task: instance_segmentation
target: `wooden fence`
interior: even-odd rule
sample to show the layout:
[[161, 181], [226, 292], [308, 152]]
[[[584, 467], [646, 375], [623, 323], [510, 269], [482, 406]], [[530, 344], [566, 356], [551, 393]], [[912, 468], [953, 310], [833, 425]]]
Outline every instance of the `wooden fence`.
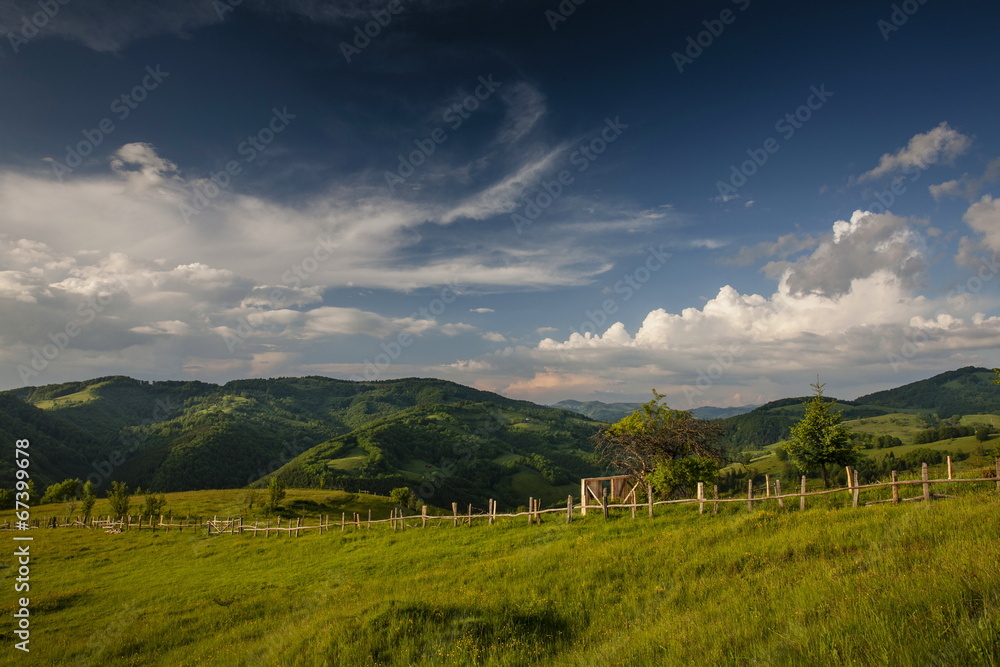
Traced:
[[[208, 535], [231, 534], [248, 534], [267, 537], [282, 535], [298, 537], [304, 531], [323, 532], [370, 529], [373, 525], [387, 524], [394, 530], [420, 527], [425, 528], [431, 523], [459, 525], [468, 525], [480, 520], [492, 525], [497, 518], [526, 518], [528, 525], [541, 524], [543, 514], [565, 515], [566, 524], [572, 522], [575, 513], [584, 515], [584, 500], [578, 505], [570, 494], [564, 507], [541, 509], [539, 499], [529, 498], [526, 511], [511, 513], [497, 513], [497, 501], [490, 499], [486, 512], [475, 512], [473, 505], [466, 505], [464, 513], [460, 513], [458, 504], [453, 502], [451, 515], [432, 515], [424, 505], [419, 514], [404, 515], [403, 509], [393, 509], [387, 519], [373, 519], [369, 508], [366, 518], [356, 512], [349, 516], [345, 511], [338, 522], [323, 514], [310, 526], [303, 518], [255, 520], [253, 524], [245, 523], [242, 517], [213, 518], [205, 520], [188, 516], [183, 521], [173, 516], [145, 517], [70, 519], [32, 519], [31, 528], [80, 527], [114, 533], [132, 530], [204, 532]], [[921, 479], [899, 480], [897, 471], [891, 472], [891, 481], [861, 484], [857, 471], [847, 466], [847, 487], [806, 492], [806, 476], [801, 477], [798, 493], [783, 493], [779, 479], [765, 475], [762, 495], [750, 478], [745, 496], [720, 498], [717, 484], [710, 499], [706, 496], [704, 483], [698, 483], [696, 498], [653, 501], [652, 488], [647, 488], [646, 502], [638, 502], [632, 493], [632, 503], [612, 503], [605, 488], [599, 506], [588, 505], [590, 510], [599, 509], [607, 519], [611, 509], [627, 509], [634, 519], [638, 509], [645, 508], [652, 519], [655, 506], [697, 504], [701, 515], [710, 503], [713, 514], [717, 514], [721, 503], [746, 503], [749, 511], [765, 502], [774, 502], [780, 508], [787, 507], [786, 502], [798, 500], [800, 510], [805, 511], [808, 497], [847, 493], [853, 507], [860, 507], [860, 492], [889, 487], [891, 491], [890, 499], [867, 500], [866, 505], [889, 502], [926, 501], [950, 496], [932, 493], [932, 484], [996, 483], [996, 490], [1000, 493], [1000, 456], [995, 461], [995, 475], [990, 477], [960, 478], [953, 475], [952, 458], [947, 457], [948, 478], [930, 480], [928, 464], [922, 463]], [[921, 486], [921, 494], [903, 499], [899, 490], [909, 486]], [[1, 530], [12, 530], [11, 520]]]

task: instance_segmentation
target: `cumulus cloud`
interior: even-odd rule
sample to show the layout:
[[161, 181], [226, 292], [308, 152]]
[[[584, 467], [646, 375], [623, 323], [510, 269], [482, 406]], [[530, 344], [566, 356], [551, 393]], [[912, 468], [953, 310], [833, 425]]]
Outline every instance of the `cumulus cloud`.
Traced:
[[883, 154], [876, 167], [858, 177], [858, 182], [872, 180], [906, 170], [922, 170], [939, 163], [949, 164], [971, 146], [971, 138], [950, 127], [945, 121], [930, 131], [913, 136], [905, 147], [893, 153]]
[[981, 235], [981, 246], [990, 250], [995, 253], [1000, 251], [1000, 199], [995, 199], [989, 195], [984, 195], [979, 201], [971, 205], [962, 218], [973, 231]]
[[[978, 311], [997, 306], [997, 301], [981, 293], [976, 299], [949, 299], [940, 292], [929, 298], [918, 289], [929, 260], [921, 221], [857, 211], [849, 219], [835, 222], [829, 234], [811, 240], [789, 236], [746, 252], [772, 254], [812, 248], [812, 252], [792, 262], [785, 262], [776, 274], [777, 288], [772, 294], [743, 293], [727, 284], [701, 307], [650, 310], [634, 328], [620, 321], [598, 328], [592, 325], [565, 337], [554, 337], [555, 328], [538, 329], [548, 336], [534, 346], [509, 346], [490, 354], [458, 362], [442, 370], [458, 381], [475, 382], [519, 397], [551, 401], [569, 397], [634, 401], [641, 391], [652, 387], [666, 392], [670, 405], [686, 409], [706, 404], [737, 404], [804, 393], [818, 371], [837, 388], [838, 395], [849, 398], [883, 386], [900, 372], [939, 371], [942, 364], [954, 366], [991, 362], [984, 359], [1000, 342], [1000, 318]], [[974, 230], [999, 230], [996, 201], [986, 197], [968, 210], [966, 220]]]
[[795, 294], [812, 293], [834, 298], [849, 292], [853, 281], [880, 273], [890, 275], [907, 288], [920, 284], [928, 265], [926, 242], [916, 227], [922, 223], [890, 214], [875, 214], [864, 211], [855, 211], [849, 221], [837, 221], [833, 226], [833, 233], [823, 238], [811, 254], [794, 262], [779, 265], [789, 288]]
[[987, 317], [981, 313], [951, 314], [948, 302], [914, 295], [888, 271], [853, 280], [850, 291], [836, 299], [818, 294], [795, 294], [784, 279], [770, 296], [742, 293], [726, 285], [702, 307], [670, 312], [661, 308], [649, 312], [633, 334], [619, 321], [601, 332], [572, 333], [567, 339], [546, 338], [534, 347], [517, 346], [451, 365], [448, 370], [457, 381], [492, 383], [506, 393], [523, 398], [553, 400], [571, 396], [610, 399], [616, 389], [634, 397], [640, 390], [654, 387], [667, 393], [670, 405], [686, 409], [699, 405], [731, 403], [733, 396], [751, 394], [774, 398], [804, 391], [817, 372], [836, 383], [878, 383], [903, 370], [939, 363], [944, 356], [962, 366], [1000, 343], [1000, 317]]

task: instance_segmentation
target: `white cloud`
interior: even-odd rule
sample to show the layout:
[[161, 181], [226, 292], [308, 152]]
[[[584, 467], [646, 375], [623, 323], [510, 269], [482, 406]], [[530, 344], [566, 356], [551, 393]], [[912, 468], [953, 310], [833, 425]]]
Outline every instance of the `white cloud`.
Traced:
[[913, 136], [905, 147], [892, 154], [888, 153], [882, 155], [876, 167], [858, 177], [858, 181], [872, 180], [907, 169], [921, 170], [938, 163], [950, 164], [955, 158], [965, 152], [972, 144], [971, 138], [950, 127], [945, 121], [930, 131]]
[[981, 177], [973, 177], [966, 173], [960, 178], [929, 186], [929, 192], [937, 201], [947, 197], [963, 197], [971, 201], [976, 198], [987, 185], [1000, 180], [1000, 158], [996, 158], [989, 163]]
[[[505, 243], [469, 244], [464, 236], [443, 237], [435, 255], [415, 255], [408, 250], [422, 240], [422, 228], [438, 226], [461, 215], [445, 203], [400, 201], [382, 189], [355, 182], [344, 183], [292, 204], [280, 204], [255, 194], [242, 194], [236, 185], [223, 190], [187, 222], [179, 207], [191, 204], [195, 186], [204, 181], [181, 178], [178, 166], [159, 155], [151, 144], [133, 143], [121, 147], [111, 156], [109, 174], [85, 178], [74, 174], [63, 183], [36, 173], [0, 171], [0, 225], [27, 243], [39, 243], [65, 257], [84, 251], [124, 254], [137, 261], [197, 264], [231, 271], [261, 285], [313, 284], [328, 287], [359, 286], [407, 291], [460, 281], [473, 285], [536, 288], [583, 283], [607, 267], [600, 250], [566, 243], [542, 253], [524, 238]], [[485, 216], [513, 205], [518, 191], [534, 183], [532, 176], [549, 165], [555, 154], [550, 153], [468, 199], [462, 215]], [[19, 251], [26, 257], [33, 251], [26, 246]], [[302, 267], [312, 265], [306, 276]]]
[[[650, 311], [634, 330], [618, 321], [597, 332], [574, 333], [565, 338], [546, 337], [535, 346], [513, 346], [441, 369], [455, 380], [489, 385], [516, 397], [549, 402], [569, 397], [632, 401], [654, 387], [667, 393], [670, 405], [687, 409], [702, 404], [734, 404], [735, 397], [773, 398], [804, 393], [818, 371], [846, 399], [893, 383], [899, 373], [995, 362], [987, 360], [1000, 343], [1000, 318], [972, 310], [998, 307], [1000, 302], [981, 293], [975, 300], [948, 299], [940, 292], [932, 299], [917, 290], [929, 255], [919, 228], [924, 223], [887, 214], [879, 215], [858, 211], [847, 221], [837, 221], [829, 234], [817, 240], [787, 236], [759, 251], [776, 252], [813, 247], [813, 252], [781, 268], [776, 291], [769, 295], [742, 293], [727, 284], [702, 306], [672, 312], [661, 307]], [[994, 201], [986, 197], [966, 214], [973, 229], [1000, 229], [993, 219], [998, 211]], [[557, 331], [550, 327], [538, 330], [548, 335]]]
[[529, 189], [537, 186], [543, 175], [552, 170], [554, 163], [565, 151], [566, 146], [562, 145], [533, 156], [524, 162], [517, 170], [486, 189], [466, 199], [440, 216], [441, 222], [450, 223], [462, 218], [481, 220], [497, 215], [510, 213], [523, 205], [521, 197]]
[[791, 291], [798, 294], [811, 293], [835, 297], [849, 292], [855, 279], [868, 277], [880, 273], [888, 274], [905, 286], [911, 287], [920, 283], [928, 266], [926, 245], [923, 236], [915, 229], [921, 222], [888, 214], [875, 214], [864, 211], [855, 211], [849, 221], [834, 222], [832, 235], [822, 238], [812, 254], [791, 263], [778, 264], [772, 268], [780, 269]]
[[984, 195], [979, 201], [971, 205], [962, 218], [972, 230], [982, 235], [981, 245], [995, 252], [1000, 252], [1000, 199], [995, 199], [989, 195]]
[[490, 308], [481, 307], [479, 308], [474, 308], [469, 310], [469, 312], [478, 313], [482, 314], [495, 312], [495, 310]]

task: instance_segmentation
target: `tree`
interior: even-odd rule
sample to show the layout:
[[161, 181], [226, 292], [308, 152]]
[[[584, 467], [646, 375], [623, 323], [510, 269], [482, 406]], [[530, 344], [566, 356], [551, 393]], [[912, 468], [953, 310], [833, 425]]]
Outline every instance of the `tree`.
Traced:
[[977, 441], [982, 442], [988, 441], [992, 430], [991, 426], [987, 425], [981, 425], [976, 428], [975, 435]]
[[128, 516], [130, 504], [130, 496], [127, 485], [123, 482], [111, 481], [111, 488], [108, 493], [108, 498], [110, 506], [110, 513], [114, 519], [123, 519]]
[[695, 419], [690, 412], [674, 410], [661, 402], [664, 396], [653, 389], [654, 398], [632, 414], [601, 430], [597, 435], [597, 448], [605, 462], [621, 472], [655, 484], [660, 491], [668, 494], [699, 481], [709, 481], [715, 477], [723, 456], [718, 443], [723, 431], [722, 425], [704, 420]]
[[417, 501], [416, 497], [408, 487], [400, 487], [390, 490], [390, 498], [395, 504], [407, 508], [411, 508], [415, 505]]
[[851, 445], [850, 433], [846, 426], [841, 423], [843, 411], [831, 412], [829, 407], [833, 404], [823, 401], [823, 385], [818, 382], [811, 386], [816, 394], [806, 404], [806, 411], [802, 420], [791, 429], [791, 439], [785, 446], [790, 458], [803, 473], [820, 466], [825, 487], [829, 487], [827, 464], [852, 465], [858, 457], [858, 450]]
[[144, 498], [145, 505], [142, 513], [147, 516], [156, 517], [162, 515], [167, 502], [165, 495], [162, 494], [158, 497], [151, 492], [147, 492]]
[[60, 483], [48, 486], [42, 498], [41, 503], [60, 502], [78, 499], [82, 482], [78, 479], [67, 479]]
[[278, 476], [272, 476], [268, 485], [268, 498], [267, 509], [270, 513], [276, 511], [280, 503], [284, 498], [286, 494], [286, 490], [284, 482]]
[[93, 484], [88, 480], [83, 486], [82, 494], [81, 509], [84, 515], [84, 521], [86, 522], [90, 517], [93, 507], [96, 502], [96, 495], [93, 489]]

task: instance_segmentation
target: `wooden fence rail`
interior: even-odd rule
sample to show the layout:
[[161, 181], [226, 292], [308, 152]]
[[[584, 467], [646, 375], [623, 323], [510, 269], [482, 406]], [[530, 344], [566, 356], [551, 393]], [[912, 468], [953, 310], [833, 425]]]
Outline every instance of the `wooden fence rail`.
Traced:
[[[538, 499], [530, 498], [525, 512], [498, 513], [496, 501], [491, 499], [486, 512], [474, 513], [473, 505], [468, 505], [465, 513], [460, 514], [458, 504], [453, 502], [451, 515], [430, 515], [424, 505], [419, 514], [404, 516], [402, 509], [394, 509], [387, 519], [373, 519], [370, 509], [365, 519], [358, 513], [343, 513], [339, 522], [332, 522], [329, 515], [321, 515], [315, 525], [305, 525], [303, 518], [287, 519], [282, 526], [283, 518], [257, 520], [251, 526], [240, 516], [192, 521], [189, 515], [182, 522], [179, 517], [128, 516], [123, 519], [93, 517], [88, 519], [66, 517], [61, 523], [57, 518], [31, 520], [29, 528], [80, 527], [114, 533], [131, 530], [202, 531], [209, 535], [229, 534], [274, 535], [300, 536], [302, 531], [328, 532], [335, 526], [343, 533], [350, 525], [354, 530], [369, 529], [374, 525], [387, 523], [394, 530], [451, 522], [453, 527], [472, 524], [474, 520], [484, 519], [492, 526], [496, 518], [528, 518], [529, 525], [542, 524], [542, 515], [565, 514], [567, 524], [572, 522], [574, 513], [585, 516], [585, 499], [578, 504], [569, 495], [565, 507], [542, 509]], [[712, 500], [707, 499], [703, 483], [698, 484], [697, 497], [654, 501], [650, 490], [647, 486], [647, 499], [640, 503], [633, 492], [631, 503], [610, 503], [605, 490], [599, 507], [606, 519], [610, 509], [628, 509], [634, 519], [638, 508], [647, 506], [650, 518], [654, 516], [654, 506], [697, 504], [702, 515], [710, 502], [713, 514], [717, 514], [720, 503], [747, 503], [749, 511], [765, 502], [775, 502], [779, 508], [784, 508], [786, 499], [799, 499], [799, 510], [806, 510], [806, 498], [848, 492], [852, 507], [860, 506], [860, 492], [888, 488], [892, 491], [889, 499], [868, 500], [865, 504], [929, 501], [935, 497], [930, 488], [937, 484], [994, 483], [1000, 493], [1000, 456], [996, 460], [996, 474], [992, 477], [956, 478], [948, 456], [948, 478], [930, 480], [926, 463], [921, 466], [921, 479], [899, 480], [897, 471], [891, 472], [891, 481], [861, 484], [857, 471], [847, 467], [847, 487], [806, 492], [806, 478], [802, 476], [799, 493], [782, 493], [780, 480], [765, 476], [765, 487], [761, 496], [750, 478], [745, 497], [720, 498], [718, 486], [714, 486]], [[900, 498], [899, 488], [917, 485], [923, 487], [920, 495], [907, 498]], [[0, 530], [13, 530], [12, 521], [7, 521]]]

